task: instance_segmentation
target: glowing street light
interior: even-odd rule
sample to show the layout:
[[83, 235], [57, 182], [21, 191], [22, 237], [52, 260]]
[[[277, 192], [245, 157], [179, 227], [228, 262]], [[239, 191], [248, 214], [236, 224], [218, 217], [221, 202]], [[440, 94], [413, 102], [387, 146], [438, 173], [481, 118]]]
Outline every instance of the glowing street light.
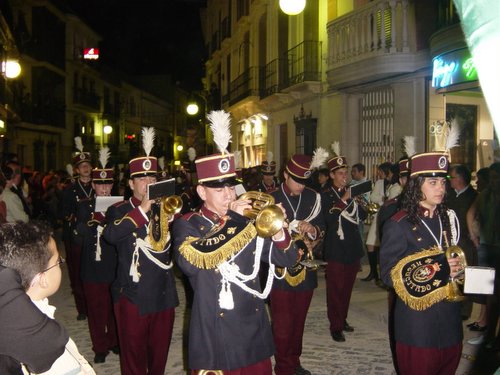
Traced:
[[105, 125], [103, 129], [104, 134], [108, 135], [112, 133], [113, 129], [112, 126], [108, 125]]
[[290, 15], [297, 15], [301, 13], [304, 9], [306, 4], [306, 0], [280, 0], [279, 5], [281, 9], [285, 14]]
[[195, 115], [199, 112], [199, 108], [197, 104], [195, 103], [189, 103], [187, 107], [186, 108], [187, 113], [190, 115]]
[[5, 76], [7, 78], [11, 79], [16, 78], [20, 75], [21, 71], [21, 66], [17, 60], [8, 60], [3, 62], [2, 63], [2, 72]]

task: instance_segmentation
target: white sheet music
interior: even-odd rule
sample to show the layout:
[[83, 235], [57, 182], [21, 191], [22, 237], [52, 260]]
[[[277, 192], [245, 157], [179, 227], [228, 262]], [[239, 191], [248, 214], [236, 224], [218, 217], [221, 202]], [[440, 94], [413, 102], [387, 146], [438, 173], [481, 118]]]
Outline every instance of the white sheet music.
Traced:
[[465, 268], [465, 275], [464, 294], [493, 294], [494, 289], [495, 269], [493, 268], [473, 266], [469, 266]]
[[122, 196], [97, 196], [96, 198], [95, 211], [98, 212], [106, 212], [109, 206], [110, 206], [118, 202], [123, 201], [124, 197]]

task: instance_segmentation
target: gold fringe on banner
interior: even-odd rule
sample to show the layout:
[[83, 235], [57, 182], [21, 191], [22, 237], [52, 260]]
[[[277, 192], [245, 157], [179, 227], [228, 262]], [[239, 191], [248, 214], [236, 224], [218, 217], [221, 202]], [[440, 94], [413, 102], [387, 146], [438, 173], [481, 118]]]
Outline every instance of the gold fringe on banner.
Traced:
[[200, 238], [188, 236], [179, 249], [180, 254], [190, 263], [196, 267], [202, 269], [213, 269], [228, 259], [242, 249], [256, 237], [257, 233], [254, 224], [249, 223], [245, 228], [214, 251], [205, 253], [196, 249], [192, 244], [200, 239]]
[[430, 280], [435, 289], [419, 297], [410, 294], [405, 283], [405, 272], [408, 272], [412, 262], [414, 262], [420, 259], [424, 263], [432, 263], [432, 257], [445, 253], [438, 247], [434, 246], [435, 247], [412, 254], [401, 259], [391, 271], [391, 277], [394, 287], [396, 293], [407, 306], [414, 310], [421, 311], [428, 308], [434, 304], [443, 300], [447, 297], [447, 290], [446, 286], [449, 280]]
[[[294, 287], [298, 285], [304, 281], [306, 277], [306, 267], [303, 267], [301, 271], [297, 274], [294, 276], [292, 275], [288, 272], [286, 272], [285, 279], [289, 285]], [[276, 268], [277, 272], [281, 275], [283, 275], [285, 269], [283, 268]]]

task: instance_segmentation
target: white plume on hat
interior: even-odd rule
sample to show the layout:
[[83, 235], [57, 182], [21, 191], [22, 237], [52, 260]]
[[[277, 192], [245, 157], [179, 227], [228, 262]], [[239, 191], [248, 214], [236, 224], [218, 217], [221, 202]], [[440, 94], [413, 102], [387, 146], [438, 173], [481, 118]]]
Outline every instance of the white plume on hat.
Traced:
[[187, 151], [188, 158], [192, 163], [196, 158], [196, 149], [193, 147], [189, 147]]
[[274, 156], [272, 151], [268, 151], [266, 154], [266, 159], [269, 163], [273, 161]]
[[108, 162], [110, 156], [110, 152], [109, 147], [104, 147], [99, 150], [99, 162], [101, 165], [103, 169], [105, 169]]
[[451, 122], [447, 135], [445, 146], [445, 150], [448, 154], [451, 149], [452, 148], [460, 145], [459, 141], [460, 137], [461, 130], [458, 122], [455, 117]]
[[66, 170], [69, 176], [72, 177], [74, 173], [73, 166], [71, 164], [67, 164], [66, 166]]
[[154, 145], [155, 135], [155, 131], [154, 127], [143, 127], [142, 130], [142, 140], [143, 148], [145, 152], [147, 157], [149, 157], [152, 149]]
[[331, 148], [334, 154], [334, 156], [340, 156], [340, 143], [339, 141], [335, 141], [331, 143]]
[[221, 153], [224, 154], [228, 153], [227, 148], [229, 143], [232, 137], [230, 131], [230, 114], [221, 109], [217, 111], [212, 111], [207, 114], [207, 118], [210, 123], [210, 128], [213, 134], [214, 138], [214, 142]]
[[321, 167], [326, 161], [328, 159], [329, 155], [328, 151], [324, 148], [323, 147], [319, 147], [314, 151], [312, 160], [310, 165], [310, 169], [313, 169]]
[[80, 153], [83, 152], [83, 148], [84, 148], [81, 137], [77, 136], [78, 137], [74, 137], [75, 145], [76, 148]]
[[234, 157], [235, 169], [237, 170], [241, 168], [240, 164], [241, 164], [242, 157], [241, 150], [236, 150], [234, 153]]
[[407, 157], [407, 158], [411, 158], [412, 156], [416, 154], [415, 141], [415, 137], [413, 136], [404, 136], [403, 139], [404, 147], [404, 151]]
[[165, 165], [165, 158], [163, 155], [162, 157], [158, 158], [158, 165], [163, 172]]

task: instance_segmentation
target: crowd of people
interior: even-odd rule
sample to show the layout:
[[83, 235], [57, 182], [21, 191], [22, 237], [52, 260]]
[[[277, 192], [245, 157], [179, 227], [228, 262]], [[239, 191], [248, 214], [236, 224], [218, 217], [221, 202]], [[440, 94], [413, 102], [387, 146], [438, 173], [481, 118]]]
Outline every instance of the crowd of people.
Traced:
[[[157, 158], [150, 155], [154, 144], [154, 128], [142, 128], [144, 154], [129, 161], [124, 183], [117, 181], [123, 175], [108, 164], [109, 149], [100, 149], [97, 166], [92, 164], [92, 157], [77, 140], [78, 152], [72, 162], [74, 173], [60, 171], [43, 174], [25, 169], [12, 157], [3, 165], [0, 202], [0, 332], [0, 370], [1, 374], [40, 373], [95, 373], [56, 319], [47, 299], [60, 287], [62, 263], [67, 263], [78, 320], [87, 320], [96, 364], [105, 362], [110, 351], [120, 355], [121, 374], [164, 374], [179, 300], [176, 287], [176, 269], [181, 271], [190, 311], [188, 362], [191, 374], [251, 374], [310, 375], [300, 362], [306, 317], [318, 282], [318, 267], [325, 267], [327, 312], [332, 340], [343, 343], [355, 328], [347, 321], [352, 290], [363, 258], [367, 253], [370, 270], [364, 281], [374, 281], [388, 290], [389, 310], [389, 337], [395, 368], [399, 374], [454, 374], [460, 361], [463, 335], [462, 322], [471, 318], [473, 302], [481, 304], [480, 316], [467, 328], [484, 333], [477, 341], [492, 350], [500, 350], [500, 339], [497, 335], [499, 287], [492, 296], [476, 295], [459, 303], [448, 302], [443, 288], [435, 287], [462, 273], [464, 265], [456, 258], [443, 256], [447, 248], [457, 245], [463, 248], [468, 264], [499, 268], [500, 250], [499, 232], [500, 163], [477, 172], [477, 188], [471, 186], [471, 172], [463, 165], [449, 165], [447, 152], [430, 152], [406, 156], [397, 163], [378, 164], [372, 188], [352, 197], [352, 186], [367, 181], [365, 165], [359, 163], [352, 165], [336, 149], [332, 156], [318, 150], [312, 155], [294, 154], [285, 163], [278, 179], [275, 161], [265, 159], [260, 167], [239, 171], [223, 137], [214, 138], [220, 152], [188, 162], [176, 177], [176, 192], [183, 204], [174, 211], [163, 211], [164, 200], [149, 198], [149, 186], [173, 177], [163, 171]], [[256, 201], [237, 198], [238, 185], [272, 199], [279, 226], [266, 236], [258, 231], [260, 225], [270, 225], [268, 220], [255, 221]], [[227, 130], [229, 118], [224, 111], [215, 111], [210, 119], [214, 127]], [[54, 234], [56, 230], [62, 231], [66, 260], [61, 257], [55, 245]], [[407, 278], [397, 276], [421, 262], [430, 266]], [[433, 293], [417, 293], [407, 280], [417, 280]]]

